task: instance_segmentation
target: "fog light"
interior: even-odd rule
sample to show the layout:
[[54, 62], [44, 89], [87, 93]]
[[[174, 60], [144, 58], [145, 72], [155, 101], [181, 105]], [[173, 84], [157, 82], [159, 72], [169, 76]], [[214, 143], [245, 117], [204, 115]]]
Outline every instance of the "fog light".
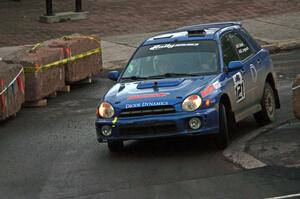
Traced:
[[112, 128], [108, 125], [103, 125], [105, 126], [102, 126], [101, 130], [103, 135], [106, 136], [110, 136], [112, 132]]
[[201, 124], [201, 120], [198, 118], [193, 118], [189, 120], [189, 125], [191, 129], [195, 130], [200, 128]]

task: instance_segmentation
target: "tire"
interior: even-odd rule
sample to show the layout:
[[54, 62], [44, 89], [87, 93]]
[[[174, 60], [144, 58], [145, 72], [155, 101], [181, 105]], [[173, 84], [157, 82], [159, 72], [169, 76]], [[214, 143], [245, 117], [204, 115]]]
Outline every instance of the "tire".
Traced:
[[268, 123], [274, 122], [275, 118], [276, 102], [276, 101], [273, 89], [272, 88], [268, 82], [266, 82], [265, 85], [264, 90], [263, 97], [261, 101], [262, 110], [254, 114], [254, 117], [257, 123], [262, 126], [265, 125], [270, 124]]
[[228, 129], [229, 135], [229, 139], [231, 135], [230, 136], [230, 132], [235, 132], [237, 128], [237, 124], [235, 118], [234, 113], [230, 111], [226, 111], [227, 115], [226, 113], [227, 119]]
[[216, 139], [217, 147], [220, 149], [224, 149], [228, 146], [229, 142], [229, 137], [228, 124], [227, 115], [228, 115], [225, 107], [224, 104], [220, 103], [219, 108], [219, 132]]
[[123, 141], [108, 141], [107, 143], [109, 151], [112, 152], [118, 152], [122, 151], [122, 150], [124, 146]]

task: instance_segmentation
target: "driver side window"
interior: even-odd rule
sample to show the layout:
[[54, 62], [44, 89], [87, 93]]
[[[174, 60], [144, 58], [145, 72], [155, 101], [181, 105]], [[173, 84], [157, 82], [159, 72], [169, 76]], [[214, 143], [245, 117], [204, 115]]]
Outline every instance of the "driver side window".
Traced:
[[221, 44], [223, 56], [223, 61], [225, 66], [228, 66], [229, 62], [234, 61], [240, 60], [239, 59], [239, 57], [234, 47], [232, 46], [230, 38], [231, 33], [224, 35], [221, 40]]
[[251, 48], [249, 44], [237, 33], [228, 34], [231, 41], [233, 47], [236, 51], [241, 60], [244, 60], [248, 58], [254, 54], [254, 53]]

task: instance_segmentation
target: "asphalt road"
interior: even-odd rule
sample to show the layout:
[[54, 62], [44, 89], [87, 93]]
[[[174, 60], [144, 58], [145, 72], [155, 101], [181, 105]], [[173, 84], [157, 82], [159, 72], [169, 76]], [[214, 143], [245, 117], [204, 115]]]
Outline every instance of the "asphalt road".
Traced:
[[[222, 156], [222, 152], [216, 149], [214, 142], [208, 138], [170, 139], [158, 141], [140, 142], [127, 142], [124, 152], [117, 154], [110, 154], [105, 144], [97, 144], [94, 127], [95, 113], [95, 108], [98, 104], [98, 100], [114, 82], [100, 76], [93, 84], [76, 86], [71, 93], [62, 94], [58, 97], [49, 100], [49, 106], [45, 108], [23, 109], [16, 118], [0, 124], [0, 198], [132, 198], [257, 198], [261, 198], [296, 193], [300, 192], [300, 169], [273, 167], [268, 167], [246, 171], [229, 162]], [[282, 103], [282, 108], [279, 112], [277, 122], [292, 117], [291, 108], [291, 81], [295, 74], [300, 73], [300, 50], [273, 55], [273, 62], [279, 74], [280, 92]], [[234, 134], [234, 139], [257, 128], [253, 118], [249, 118], [239, 124], [239, 132]]]

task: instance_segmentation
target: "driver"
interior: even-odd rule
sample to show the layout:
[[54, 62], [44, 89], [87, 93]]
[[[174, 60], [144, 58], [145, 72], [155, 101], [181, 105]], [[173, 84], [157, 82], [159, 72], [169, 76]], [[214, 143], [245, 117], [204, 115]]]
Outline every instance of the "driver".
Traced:
[[164, 55], [159, 55], [161, 56], [155, 56], [153, 60], [154, 63], [153, 63], [156, 73], [156, 75], [160, 75], [168, 73], [170, 73], [174, 72], [173, 69], [174, 71], [174, 66], [171, 61], [168, 57]]
[[216, 66], [217, 66], [215, 62], [216, 58], [216, 55], [213, 53], [207, 53], [202, 60], [203, 60], [201, 64], [201, 71], [204, 72], [214, 72], [216, 70]]

